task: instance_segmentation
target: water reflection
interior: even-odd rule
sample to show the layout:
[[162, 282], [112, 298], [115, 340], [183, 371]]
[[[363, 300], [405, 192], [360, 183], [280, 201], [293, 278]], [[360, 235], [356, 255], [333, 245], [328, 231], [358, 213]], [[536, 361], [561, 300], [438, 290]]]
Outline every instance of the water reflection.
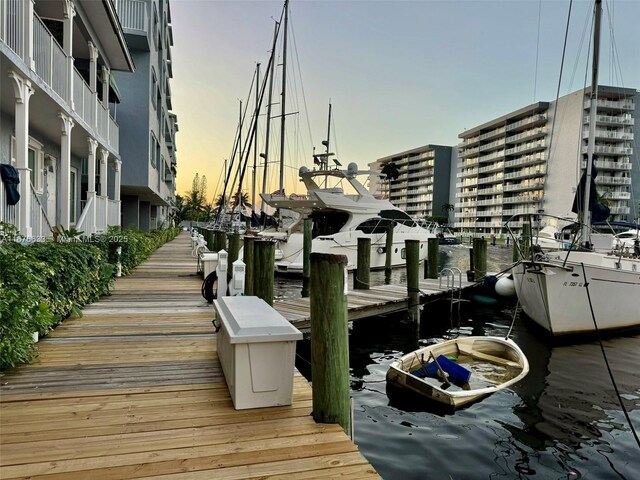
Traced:
[[[434, 409], [417, 402], [410, 405], [389, 401], [385, 378], [389, 364], [404, 353], [415, 349], [420, 345], [459, 335], [506, 335], [514, 317], [514, 303], [480, 308], [464, 305], [460, 314], [450, 317], [447, 303], [427, 306], [423, 312], [420, 333], [401, 314], [354, 322], [350, 335], [351, 388], [354, 400], [356, 441], [363, 453], [385, 479], [442, 478], [464, 479], [487, 478], [636, 478], [640, 467], [640, 455], [613, 390], [598, 343], [552, 347], [523, 319], [517, 316], [511, 336], [529, 358], [530, 372], [523, 381], [452, 414]], [[640, 336], [604, 340], [604, 346], [614, 375], [636, 428], [640, 428]], [[442, 264], [467, 270], [468, 250], [461, 247], [447, 247], [440, 253], [447, 256]], [[490, 270], [498, 271], [510, 262], [510, 251], [490, 251]], [[301, 358], [310, 359], [309, 342], [300, 342], [298, 353]], [[305, 375], [309, 375], [307, 363], [299, 358], [297, 366]], [[393, 272], [398, 282], [404, 272], [397, 270]], [[380, 284], [385, 276], [380, 272]]]

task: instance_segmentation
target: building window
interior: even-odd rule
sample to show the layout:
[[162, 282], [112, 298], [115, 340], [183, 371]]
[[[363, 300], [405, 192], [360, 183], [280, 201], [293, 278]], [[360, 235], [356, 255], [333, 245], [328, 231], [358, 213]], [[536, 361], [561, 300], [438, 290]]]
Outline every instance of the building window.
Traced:
[[153, 168], [156, 168], [157, 163], [156, 152], [156, 144], [157, 142], [153, 133], [151, 133], [150, 138], [150, 163]]
[[152, 66], [152, 76], [151, 101], [154, 108], [155, 109], [157, 109], [157, 102], [158, 96], [157, 92], [158, 88], [158, 83], [156, 73], [154, 68]]

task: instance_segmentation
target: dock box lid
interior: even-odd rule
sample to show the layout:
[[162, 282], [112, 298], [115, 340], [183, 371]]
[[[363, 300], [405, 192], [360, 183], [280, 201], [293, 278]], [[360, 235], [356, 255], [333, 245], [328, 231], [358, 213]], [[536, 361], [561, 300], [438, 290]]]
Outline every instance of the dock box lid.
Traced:
[[263, 300], [254, 296], [236, 296], [232, 297], [221, 297], [213, 302], [218, 313], [219, 319], [228, 333], [230, 343], [253, 343], [266, 342], [293, 341], [302, 339], [302, 333]]

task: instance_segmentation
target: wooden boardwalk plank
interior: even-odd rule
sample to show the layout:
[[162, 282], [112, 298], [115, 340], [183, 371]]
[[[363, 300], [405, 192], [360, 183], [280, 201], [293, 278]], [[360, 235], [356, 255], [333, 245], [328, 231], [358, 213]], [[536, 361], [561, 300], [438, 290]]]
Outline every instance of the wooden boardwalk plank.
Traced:
[[[0, 377], [0, 478], [68, 479], [161, 477], [166, 478], [380, 478], [338, 426], [315, 424], [311, 417], [311, 389], [307, 381], [296, 371], [292, 406], [235, 411], [217, 359], [215, 334], [211, 322], [215, 311], [199, 295], [202, 280], [195, 275], [195, 261], [191, 256], [189, 235], [184, 234], [158, 250], [147, 262], [116, 283], [111, 295], [84, 309], [82, 318], [69, 318], [40, 343], [40, 355], [33, 364], [9, 371]], [[308, 298], [307, 310], [294, 302], [285, 304], [292, 317], [308, 318]], [[357, 308], [367, 307], [369, 301], [359, 296], [352, 301]]]

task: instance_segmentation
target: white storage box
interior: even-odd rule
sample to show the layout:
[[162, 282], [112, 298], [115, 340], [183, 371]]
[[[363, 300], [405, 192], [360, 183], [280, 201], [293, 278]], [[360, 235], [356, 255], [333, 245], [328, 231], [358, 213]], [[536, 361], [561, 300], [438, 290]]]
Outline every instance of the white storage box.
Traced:
[[199, 254], [200, 258], [200, 263], [204, 278], [206, 279], [208, 275], [212, 272], [216, 270], [217, 265], [218, 261], [218, 254], [215, 252], [202, 252]]
[[293, 382], [296, 341], [302, 339], [302, 333], [263, 300], [253, 296], [239, 296], [235, 297], [221, 297], [214, 301], [220, 330], [217, 335], [217, 345], [218, 355], [235, 408], [242, 409], [284, 405], [290, 405], [292, 401]]

